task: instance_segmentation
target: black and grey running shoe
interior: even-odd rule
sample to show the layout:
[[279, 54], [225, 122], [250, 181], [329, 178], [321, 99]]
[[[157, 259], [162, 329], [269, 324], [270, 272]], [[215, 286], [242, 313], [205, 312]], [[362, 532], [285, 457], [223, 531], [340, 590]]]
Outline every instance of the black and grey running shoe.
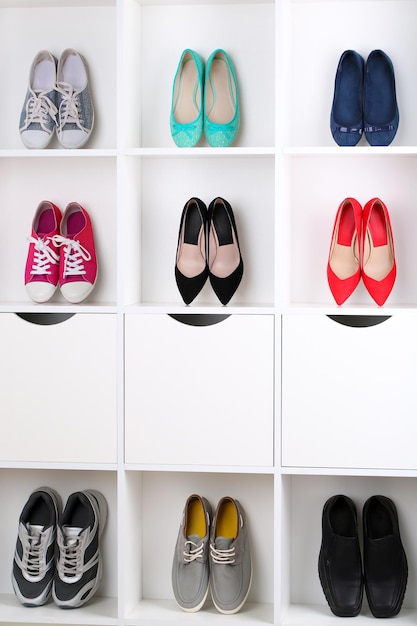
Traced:
[[54, 602], [61, 608], [74, 608], [82, 606], [94, 595], [100, 584], [102, 573], [102, 562], [100, 550], [100, 538], [106, 522], [107, 514], [107, 503], [101, 492], [90, 490], [76, 492], [70, 495], [58, 524], [57, 535], [58, 554], [52, 594]]
[[61, 511], [61, 498], [55, 491], [47, 487], [41, 487], [31, 494], [22, 511], [19, 520], [18, 534], [13, 562], [12, 581], [14, 592], [21, 603], [26, 606], [40, 606], [44, 604], [50, 599], [55, 568], [55, 542], [58, 519]]

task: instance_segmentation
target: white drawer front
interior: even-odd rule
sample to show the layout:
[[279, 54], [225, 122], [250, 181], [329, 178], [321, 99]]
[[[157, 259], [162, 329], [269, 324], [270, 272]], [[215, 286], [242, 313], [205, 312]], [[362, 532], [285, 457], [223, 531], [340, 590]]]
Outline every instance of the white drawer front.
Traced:
[[417, 396], [415, 392], [417, 365], [417, 337], [415, 316], [397, 316], [370, 327], [355, 328], [338, 323], [326, 316], [287, 315], [283, 317], [282, 462], [283, 466], [320, 467], [378, 468], [397, 469], [417, 467], [416, 442], [417, 428]]
[[77, 314], [59, 324], [43, 325], [29, 322], [12, 313], [0, 314], [0, 395], [2, 423], [8, 425], [0, 440], [0, 459], [14, 461], [69, 462], [117, 462], [117, 376], [116, 315]]
[[199, 327], [181, 323], [167, 315], [126, 315], [126, 421], [126, 461], [136, 463], [190, 464], [267, 466], [273, 464], [273, 353], [274, 347], [273, 316], [233, 315], [217, 324]]

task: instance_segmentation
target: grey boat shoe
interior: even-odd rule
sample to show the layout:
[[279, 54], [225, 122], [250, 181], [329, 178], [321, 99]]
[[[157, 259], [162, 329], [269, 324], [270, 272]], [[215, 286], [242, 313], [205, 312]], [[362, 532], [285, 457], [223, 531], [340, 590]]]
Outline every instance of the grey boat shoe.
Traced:
[[186, 502], [175, 548], [172, 569], [172, 587], [177, 604], [186, 612], [196, 612], [202, 608], [208, 595], [209, 585], [209, 541], [212, 510], [208, 501], [199, 495], [193, 494], [188, 498]]
[[223, 614], [233, 614], [238, 612], [243, 606], [249, 594], [252, 577], [252, 566], [248, 533], [246, 523], [246, 517], [240, 502], [230, 497], [224, 497], [219, 501], [213, 523], [210, 544], [210, 584], [213, 603], [219, 612]]

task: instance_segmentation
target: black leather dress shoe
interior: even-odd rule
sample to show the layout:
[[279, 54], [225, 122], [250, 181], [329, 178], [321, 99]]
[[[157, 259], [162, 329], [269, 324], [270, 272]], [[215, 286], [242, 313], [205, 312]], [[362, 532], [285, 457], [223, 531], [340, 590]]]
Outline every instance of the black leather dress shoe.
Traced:
[[408, 572], [406, 555], [401, 541], [399, 527], [397, 511], [394, 503], [386, 496], [374, 495], [365, 502], [363, 510], [364, 562], [365, 587], [368, 601], [372, 614], [376, 617], [392, 617], [400, 612], [407, 584]]
[[343, 495], [336, 495], [327, 500], [323, 508], [322, 523], [322, 540], [318, 565], [320, 581], [327, 601], [332, 612], [336, 615], [342, 617], [353, 617], [359, 614], [361, 608], [363, 595], [363, 582], [361, 556], [358, 536], [356, 507], [351, 499]]

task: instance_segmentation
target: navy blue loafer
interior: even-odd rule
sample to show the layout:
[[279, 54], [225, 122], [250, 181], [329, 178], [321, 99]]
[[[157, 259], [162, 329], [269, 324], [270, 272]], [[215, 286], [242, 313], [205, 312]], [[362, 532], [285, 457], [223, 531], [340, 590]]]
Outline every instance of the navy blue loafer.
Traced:
[[394, 140], [399, 124], [399, 114], [396, 96], [394, 69], [391, 59], [381, 50], [373, 50], [368, 57], [366, 64], [364, 90], [364, 128], [367, 141], [371, 146], [387, 146]]
[[335, 80], [333, 104], [332, 104], [330, 124], [332, 135], [336, 143], [341, 146], [355, 146], [360, 140], [363, 130], [362, 98], [363, 93], [364, 62], [362, 57], [356, 52], [352, 50], [346, 50], [340, 58], [337, 69]]

